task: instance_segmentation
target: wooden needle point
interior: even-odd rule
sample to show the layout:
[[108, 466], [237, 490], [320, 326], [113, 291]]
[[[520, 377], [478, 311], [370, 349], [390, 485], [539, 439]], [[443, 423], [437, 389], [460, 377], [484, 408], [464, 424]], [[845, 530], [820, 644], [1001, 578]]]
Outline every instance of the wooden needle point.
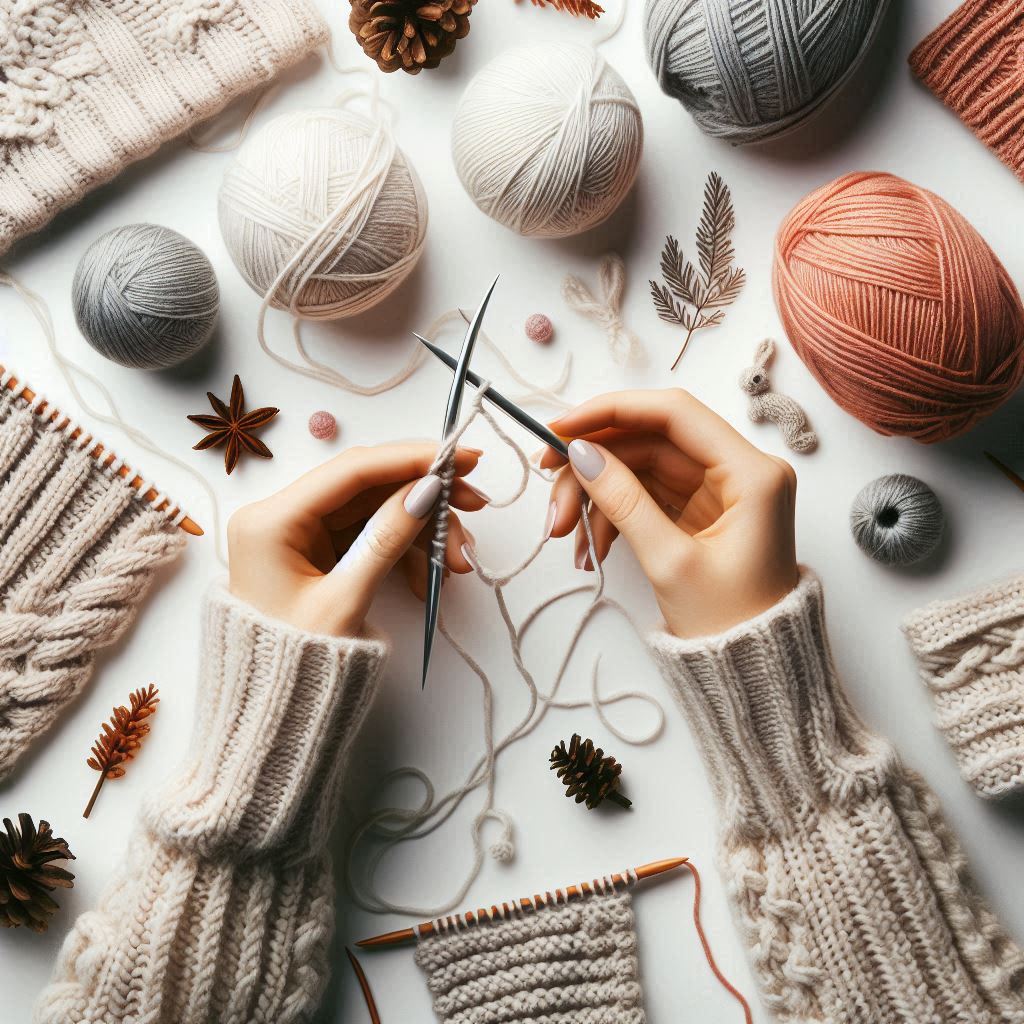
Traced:
[[[522, 898], [515, 903], [498, 905], [465, 912], [447, 919], [453, 926], [457, 924], [473, 925], [506, 916], [516, 910], [525, 911], [538, 910], [549, 903], [560, 903], [589, 896], [601, 891], [601, 879], [594, 882], [583, 882], [550, 892]], [[433, 935], [438, 930], [434, 922], [424, 922], [414, 927], [398, 930], [356, 942], [357, 947], [368, 949], [395, 946]], [[632, 881], [642, 881], [676, 869], [688, 863], [688, 857], [676, 857], [653, 862], [634, 869], [609, 876], [612, 887], [625, 887]]]
[[[41, 401], [36, 408], [36, 412], [52, 423], [62, 419], [66, 423], [70, 423], [70, 418], [65, 416], [57, 409], [45, 401]], [[12, 375], [6, 382], [6, 389], [16, 393], [27, 402], [35, 401], [36, 393], [30, 388], [20, 384]], [[102, 444], [96, 443], [89, 449], [89, 454], [105, 467], [111, 465], [116, 459], [116, 455], [112, 452], [105, 450]], [[123, 478], [130, 478], [129, 485], [139, 492], [145, 482], [143, 478], [134, 474], [126, 465], [122, 465], [117, 472]], [[184, 517], [178, 525], [187, 534], [198, 537], [204, 535], [203, 529], [189, 517]], [[149, 488], [142, 497], [151, 504], [157, 499], [158, 493], [155, 489]], [[162, 512], [171, 508], [171, 502], [165, 499], [157, 506], [152, 506], [158, 511]], [[68, 436], [73, 440], [82, 435], [82, 429], [77, 427]], [[0, 364], [0, 374], [5, 373], [5, 368]]]
[[984, 454], [991, 464], [1006, 476], [1015, 486], [1024, 492], [1024, 479], [1006, 465], [991, 452], [986, 451]]

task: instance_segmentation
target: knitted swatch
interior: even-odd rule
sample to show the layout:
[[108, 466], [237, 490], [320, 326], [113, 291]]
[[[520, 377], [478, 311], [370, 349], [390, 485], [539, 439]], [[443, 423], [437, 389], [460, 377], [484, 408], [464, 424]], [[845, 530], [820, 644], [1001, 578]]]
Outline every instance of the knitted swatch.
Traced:
[[909, 59], [912, 72], [964, 121], [1020, 178], [1024, 181], [1024, 7], [1019, 0], [968, 0], [914, 50]]
[[0, 782], [8, 775], [31, 740], [45, 731], [89, 680], [96, 651], [115, 642], [128, 628], [157, 567], [173, 559], [184, 547], [184, 536], [166, 515], [153, 509], [126, 480], [104, 468], [64, 431], [56, 428], [23, 399], [8, 391], [0, 378]]
[[438, 1019], [451, 1024], [474, 1024], [494, 1021], [503, 1024], [645, 1024], [631, 896], [628, 892], [608, 892], [569, 904], [552, 905], [478, 926], [437, 933], [420, 941], [415, 960], [427, 975]]
[[19, 238], [35, 230], [134, 161], [155, 151], [161, 144], [220, 111], [232, 99], [269, 81], [282, 69], [294, 64], [325, 42], [329, 31], [309, 0], [21, 0], [0, 5], [0, 256]]
[[951, 600], [936, 602], [911, 616], [903, 626], [921, 667], [922, 676], [932, 692], [937, 712], [937, 723], [954, 750], [965, 778], [986, 798], [999, 798], [1015, 791], [1024, 791], [1024, 574]]

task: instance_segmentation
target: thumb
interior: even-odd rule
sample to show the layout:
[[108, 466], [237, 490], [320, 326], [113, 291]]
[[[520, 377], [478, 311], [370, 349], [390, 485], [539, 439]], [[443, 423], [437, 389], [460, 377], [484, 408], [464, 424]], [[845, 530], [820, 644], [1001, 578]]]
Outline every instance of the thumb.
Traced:
[[429, 475], [395, 493], [382, 504], [326, 578], [329, 586], [349, 605], [368, 611], [379, 586], [416, 539], [437, 502], [442, 489], [442, 480], [436, 475]]
[[582, 487], [609, 521], [627, 541], [649, 577], [662, 565], [668, 552], [685, 536], [665, 514], [637, 477], [626, 465], [604, 448], [591, 442], [577, 439], [571, 442], [568, 449], [570, 464]]

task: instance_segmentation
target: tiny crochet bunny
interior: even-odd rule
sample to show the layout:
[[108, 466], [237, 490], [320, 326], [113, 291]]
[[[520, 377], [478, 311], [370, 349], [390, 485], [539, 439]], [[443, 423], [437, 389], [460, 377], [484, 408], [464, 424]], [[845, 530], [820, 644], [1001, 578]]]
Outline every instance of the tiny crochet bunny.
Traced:
[[791, 398], [771, 390], [767, 368], [774, 354], [774, 342], [768, 339], [761, 342], [756, 350], [754, 365], [745, 370], [740, 378], [740, 386], [750, 397], [748, 415], [753, 422], [771, 421], [780, 428], [786, 444], [792, 451], [802, 453], [813, 451], [819, 443], [816, 434], [808, 428], [806, 416], [802, 408]]

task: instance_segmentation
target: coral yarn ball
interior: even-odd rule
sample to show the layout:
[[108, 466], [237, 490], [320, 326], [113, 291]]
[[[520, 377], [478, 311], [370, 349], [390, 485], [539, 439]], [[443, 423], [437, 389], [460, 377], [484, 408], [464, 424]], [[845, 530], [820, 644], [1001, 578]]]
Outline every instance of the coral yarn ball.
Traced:
[[620, 74], [590, 47], [560, 42], [513, 48], [491, 61], [469, 83], [456, 110], [451, 144], [456, 170], [470, 198], [485, 214], [523, 236], [562, 237], [578, 234], [604, 221], [619, 205], [635, 181], [642, 150], [643, 126], [639, 106]]
[[843, 409], [881, 434], [907, 436], [928, 444], [960, 435], [990, 414], [1014, 392], [1024, 376], [1024, 308], [1016, 288], [998, 258], [965, 217], [937, 195], [888, 173], [858, 173], [842, 177], [814, 191], [795, 207], [782, 224], [776, 240], [773, 284], [779, 313], [793, 347], [823, 388]]
[[552, 340], [554, 331], [552, 322], [545, 314], [536, 313], [529, 316], [525, 323], [525, 333], [530, 340], [542, 344], [547, 344]]
[[327, 411], [321, 410], [313, 413], [310, 417], [308, 423], [308, 428], [310, 435], [319, 440], [331, 440], [337, 435], [337, 421], [333, 414]]

